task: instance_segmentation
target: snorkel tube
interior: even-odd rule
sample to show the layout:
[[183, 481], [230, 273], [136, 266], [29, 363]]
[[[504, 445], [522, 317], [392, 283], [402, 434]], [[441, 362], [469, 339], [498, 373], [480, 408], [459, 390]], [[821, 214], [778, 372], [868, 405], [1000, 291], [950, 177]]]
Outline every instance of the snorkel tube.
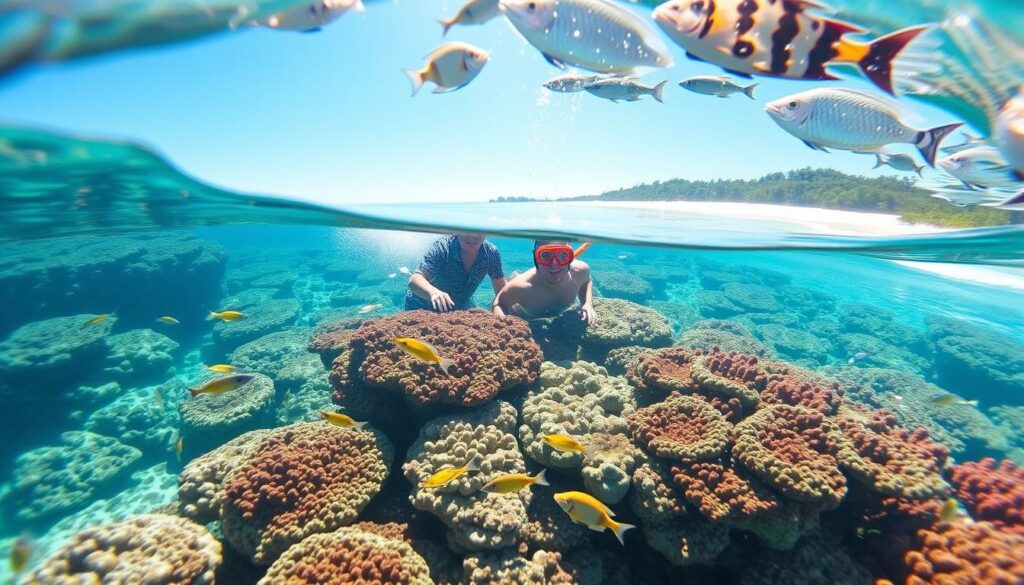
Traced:
[[574, 257], [578, 258], [580, 256], [591, 246], [591, 242], [585, 242], [574, 250]]

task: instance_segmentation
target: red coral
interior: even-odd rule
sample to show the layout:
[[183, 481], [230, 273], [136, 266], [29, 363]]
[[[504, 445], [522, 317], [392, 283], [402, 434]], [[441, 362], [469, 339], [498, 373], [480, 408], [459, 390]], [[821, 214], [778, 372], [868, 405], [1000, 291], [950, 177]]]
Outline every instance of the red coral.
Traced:
[[1024, 535], [1024, 469], [1009, 460], [1004, 460], [997, 464], [993, 458], [986, 458], [978, 462], [968, 462], [951, 468], [949, 477], [959, 499], [967, 508], [974, 519], [987, 521], [1004, 531], [1018, 533]]
[[[359, 373], [366, 384], [402, 392], [416, 404], [446, 403], [469, 406], [485, 403], [505, 389], [531, 383], [538, 376], [541, 360], [540, 348], [532, 339], [528, 326], [521, 320], [500, 318], [482, 311], [461, 311], [449, 313], [435, 313], [428, 311], [411, 311], [375, 320], [362, 326], [351, 339], [352, 363], [359, 364]], [[447, 375], [437, 364], [420, 361], [405, 353], [394, 341], [396, 337], [408, 337], [432, 344], [442, 357], [454, 362]]]
[[767, 375], [760, 367], [756, 356], [732, 352], [723, 352], [715, 347], [707, 350], [674, 347], [646, 353], [638, 357], [633, 368], [627, 372], [627, 378], [638, 390], [657, 396], [662, 396], [671, 392], [700, 395], [725, 415], [730, 422], [738, 421], [742, 416], [742, 410], [752, 411], [760, 400], [758, 394], [766, 387]]
[[307, 348], [309, 352], [319, 354], [325, 367], [331, 368], [333, 360], [349, 346], [352, 337], [357, 329], [368, 320], [360, 318], [346, 318], [319, 324], [313, 331]]
[[800, 407], [777, 405], [759, 411], [735, 427], [733, 455], [738, 462], [766, 483], [791, 499], [824, 509], [830, 509], [838, 506], [846, 492], [846, 481], [839, 469], [836, 457], [841, 441], [838, 431], [821, 413]]
[[741, 471], [721, 462], [714, 461], [675, 466], [671, 468], [674, 481], [683, 491], [687, 500], [696, 507], [707, 517], [715, 522], [746, 519], [771, 512], [780, 508], [782, 503], [777, 496], [755, 479], [748, 477]]
[[629, 382], [639, 390], [652, 394], [660, 394], [664, 395], [675, 391], [683, 393], [691, 393], [697, 390], [690, 376], [690, 367], [696, 358], [704, 354], [702, 350], [692, 350], [676, 347], [654, 351], [646, 352], [638, 356], [633, 367], [627, 371], [626, 376]]
[[918, 533], [919, 549], [906, 553], [904, 561], [910, 573], [906, 585], [950, 585], [954, 584], [1001, 585], [1019, 585], [1024, 582], [1024, 536], [1001, 532], [993, 525], [987, 522], [969, 523], [959, 520], [954, 522], [942, 524], [933, 531], [923, 529]]
[[714, 458], [722, 454], [728, 444], [731, 425], [708, 403], [696, 397], [675, 394], [664, 401], [638, 410], [628, 417], [627, 422], [634, 442], [656, 456], [686, 462], [693, 462]]
[[834, 415], [843, 400], [843, 391], [840, 384], [833, 380], [820, 379], [809, 372], [803, 371], [785, 364], [771, 366], [766, 386], [759, 396], [763, 401], [770, 404], [784, 404], [809, 408], [827, 415]]

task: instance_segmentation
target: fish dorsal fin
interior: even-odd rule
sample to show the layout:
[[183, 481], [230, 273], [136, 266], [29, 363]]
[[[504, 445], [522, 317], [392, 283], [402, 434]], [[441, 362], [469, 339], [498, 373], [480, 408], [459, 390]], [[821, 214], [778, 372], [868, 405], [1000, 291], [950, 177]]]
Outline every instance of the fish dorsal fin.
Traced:
[[832, 7], [816, 0], [785, 0], [790, 4], [796, 5], [802, 10], [814, 9], [828, 13], [834, 13], [837, 11]]

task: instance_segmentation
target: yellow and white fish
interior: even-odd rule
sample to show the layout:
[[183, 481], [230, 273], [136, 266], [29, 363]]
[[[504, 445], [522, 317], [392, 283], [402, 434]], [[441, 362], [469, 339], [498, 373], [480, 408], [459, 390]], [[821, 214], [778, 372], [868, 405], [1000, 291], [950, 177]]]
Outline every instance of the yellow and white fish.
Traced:
[[448, 468], [437, 471], [426, 480], [420, 484], [420, 488], [436, 488], [444, 485], [460, 477], [468, 472], [478, 471], [479, 469], [474, 460], [465, 465], [455, 468]]
[[466, 25], [474, 25], [483, 24], [499, 15], [498, 4], [498, 0], [468, 0], [453, 17], [439, 21], [443, 28], [443, 37], [455, 24]]
[[[425, 56], [427, 63], [421, 70], [408, 69], [404, 71], [412, 83], [412, 96], [416, 95], [425, 82], [430, 81], [437, 85], [432, 93], [445, 93], [457, 90], [469, 84], [480, 72], [489, 60], [489, 54], [484, 50], [462, 42], [448, 42], [439, 46]], [[408, 274], [408, 268], [402, 267], [399, 271], [404, 274]]]
[[480, 488], [484, 492], [504, 494], [517, 492], [526, 487], [534, 485], [550, 486], [545, 477], [546, 470], [541, 470], [536, 476], [532, 476], [522, 473], [508, 474], [502, 475], [493, 479]]
[[175, 452], [177, 461], [181, 461], [183, 449], [183, 437], [179, 437], [176, 442], [175, 447]]
[[801, 140], [812, 149], [828, 152], [828, 148], [861, 152], [877, 152], [888, 144], [907, 143], [915, 145], [929, 165], [934, 165], [936, 151], [943, 138], [964, 124], [956, 123], [925, 130], [910, 127], [902, 121], [903, 115], [892, 103], [878, 95], [857, 90], [840, 88], [820, 88], [799, 93], [770, 102], [765, 107], [765, 111], [782, 129]]
[[832, 64], [848, 63], [857, 65], [866, 77], [886, 92], [893, 93], [891, 74], [893, 61], [910, 42], [927, 29], [926, 25], [907, 28], [868, 42], [859, 42], [848, 39], [846, 35], [864, 32], [852, 24], [807, 12], [823, 6], [812, 0], [790, 0], [774, 2], [747, 0], [672, 0], [658, 6], [653, 13], [653, 18], [669, 37], [686, 51], [691, 59], [713, 63], [730, 73], [742, 76], [760, 75], [793, 79], [827, 80], [838, 79], [826, 69]]
[[251, 374], [234, 374], [236, 375], [225, 376], [217, 378], [198, 387], [189, 389], [191, 396], [194, 397], [203, 394], [219, 395], [231, 391], [235, 390], [249, 382], [255, 377]]
[[1013, 191], [1017, 188], [1023, 186], [1015, 171], [996, 148], [989, 146], [979, 146], [951, 154], [939, 160], [938, 166], [963, 183], [967, 188], [972, 190], [994, 188]]
[[617, 522], [612, 519], [614, 513], [604, 504], [595, 498], [585, 493], [576, 491], [556, 493], [553, 497], [557, 503], [570, 517], [574, 521], [598, 532], [602, 532], [606, 529], [612, 530], [619, 542], [624, 545], [623, 533], [636, 527], [630, 524]]
[[32, 541], [28, 536], [23, 534], [16, 539], [10, 551], [10, 568], [12, 573], [16, 575], [23, 571], [27, 566], [33, 555], [34, 545]]
[[673, 65], [671, 55], [656, 31], [635, 13], [611, 0], [501, 0], [498, 7], [521, 35], [540, 52], [549, 63], [563, 70], [569, 65], [601, 73], [628, 74], [639, 68], [665, 68]]
[[374, 304], [370, 304], [362, 306], [357, 312], [358, 314], [362, 314], [369, 313], [378, 310], [384, 306], [378, 302]]
[[365, 421], [361, 422], [356, 421], [347, 415], [341, 413], [326, 411], [319, 411], [323, 419], [329, 423], [344, 428], [349, 428], [360, 429], [369, 424]]
[[587, 457], [592, 457], [594, 452], [593, 447], [584, 447], [581, 443], [571, 436], [559, 434], [549, 434], [542, 437], [543, 442], [558, 451], [565, 452], [574, 452], [579, 453]]
[[108, 320], [108, 319], [116, 314], [113, 312], [108, 314], [98, 314], [88, 320], [85, 324], [87, 326], [93, 326], [101, 324]]
[[977, 407], [980, 401], [976, 400], [965, 400], [954, 394], [942, 394], [934, 397], [929, 401], [934, 405], [944, 407], [956, 405], [961, 406], [968, 406]]
[[450, 376], [452, 375], [449, 370], [453, 363], [451, 360], [440, 357], [436, 349], [429, 343], [412, 338], [395, 338], [395, 343], [407, 353], [415, 358], [425, 362], [438, 364], [443, 371]]
[[237, 369], [235, 366], [226, 364], [216, 364], [214, 365], [209, 365], [203, 366], [208, 370], [219, 373], [234, 373]]
[[682, 88], [695, 93], [714, 96], [721, 98], [727, 98], [738, 93], [742, 93], [751, 99], [755, 99], [754, 94], [754, 90], [758, 85], [757, 83], [751, 84], [745, 87], [734, 83], [728, 76], [695, 76], [678, 83]]
[[277, 13], [259, 22], [263, 26], [279, 30], [310, 32], [318, 31], [325, 25], [351, 10], [363, 13], [364, 7], [362, 0], [320, 0]]
[[888, 166], [896, 170], [907, 171], [912, 171], [923, 177], [922, 172], [926, 165], [918, 165], [913, 158], [905, 154], [875, 153], [876, 159], [876, 163], [873, 169], [879, 168], [883, 166]]
[[232, 322], [244, 318], [245, 316], [242, 312], [229, 310], [217, 312], [212, 310], [207, 317], [208, 320], [219, 319], [225, 322]]
[[162, 394], [159, 388], [154, 388], [154, 401], [160, 414], [163, 414], [165, 409], [165, 402], [163, 398]]
[[162, 316], [157, 319], [157, 322], [164, 324], [171, 325], [177, 325], [181, 323], [178, 320], [172, 317], [168, 316]]
[[955, 498], [949, 497], [944, 503], [940, 512], [940, 522], [952, 522], [958, 515], [958, 504]]

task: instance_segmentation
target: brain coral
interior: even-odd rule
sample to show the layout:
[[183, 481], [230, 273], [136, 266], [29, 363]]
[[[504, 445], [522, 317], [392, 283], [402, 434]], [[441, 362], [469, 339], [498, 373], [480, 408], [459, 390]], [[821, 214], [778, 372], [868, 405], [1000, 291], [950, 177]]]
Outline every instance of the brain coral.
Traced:
[[627, 378], [643, 395], [657, 397], [672, 392], [687, 394], [695, 393], [704, 397], [723, 413], [730, 422], [738, 421], [744, 411], [752, 411], [760, 401], [759, 394], [767, 385], [767, 377], [756, 356], [720, 351], [715, 348], [708, 350], [691, 350], [673, 347], [641, 355], [636, 360], [632, 369], [627, 372]]
[[313, 535], [292, 546], [270, 566], [258, 585], [346, 585], [356, 583], [372, 583], [376, 585], [433, 585], [426, 561], [407, 543], [350, 527], [342, 527], [331, 533]]
[[846, 492], [846, 479], [840, 471], [836, 457], [843, 443], [842, 436], [836, 426], [818, 412], [801, 407], [778, 405], [762, 409], [735, 426], [733, 455], [738, 463], [787, 497], [823, 509], [830, 509], [838, 506]]
[[[618, 503], [628, 490], [636, 455], [626, 436], [626, 419], [636, 407], [631, 388], [623, 379], [609, 376], [603, 368], [587, 362], [575, 362], [568, 368], [562, 368], [546, 361], [542, 366], [538, 385], [530, 390], [522, 406], [522, 423], [519, 428], [519, 436], [525, 453], [532, 459], [546, 466], [562, 468], [582, 468], [583, 479], [588, 491], [607, 503]], [[542, 440], [548, 434], [571, 435], [593, 450], [593, 457], [584, 457], [581, 453], [555, 451]]]
[[[664, 347], [670, 345], [672, 340], [672, 323], [663, 315], [654, 310], [623, 299], [599, 299], [594, 300], [594, 308], [597, 315], [597, 321], [586, 329], [581, 341], [581, 346], [586, 354], [595, 358], [604, 358], [611, 349], [629, 346]], [[559, 320], [570, 320], [574, 318], [579, 321], [578, 315], [568, 313]]]
[[330, 531], [355, 521], [358, 514], [380, 490], [387, 477], [394, 453], [389, 441], [381, 433], [371, 430], [346, 429], [320, 422], [295, 424], [277, 429], [265, 438], [248, 458], [225, 478], [221, 519], [225, 537], [235, 548], [251, 557], [257, 564], [269, 564], [289, 547], [310, 534]]
[[[448, 313], [436, 313], [428, 311], [410, 311], [372, 321], [362, 326], [351, 339], [352, 361], [359, 364], [359, 371], [365, 384], [402, 392], [415, 404], [447, 403], [468, 406], [482, 404], [508, 388], [531, 383], [536, 378], [541, 362], [540, 348], [533, 342], [527, 325], [520, 320], [505, 319], [480, 311], [460, 311]], [[432, 344], [441, 356], [454, 362], [447, 376], [437, 364], [421, 361], [407, 354], [393, 341], [397, 337], [410, 337]]]
[[86, 529], [74, 535], [69, 542], [42, 563], [26, 580], [30, 584], [65, 585], [92, 583], [162, 585], [213, 585], [215, 572], [221, 561], [221, 544], [203, 527], [183, 518], [161, 514], [150, 514], [135, 517], [122, 522], [101, 525]]
[[969, 523], [961, 519], [953, 522], [941, 524], [933, 530], [921, 530], [918, 534], [918, 549], [905, 554], [905, 563], [911, 574], [906, 580], [907, 585], [981, 584], [988, 585], [1018, 585], [1024, 581], [1024, 535], [1002, 532], [989, 522]]
[[967, 508], [975, 520], [989, 522], [1002, 531], [1015, 533], [1024, 535], [1024, 469], [1007, 459], [997, 463], [993, 458], [987, 458], [977, 462], [968, 462], [951, 468], [949, 478], [958, 498]]
[[307, 348], [309, 352], [318, 354], [326, 368], [330, 368], [333, 362], [344, 350], [349, 349], [349, 345], [355, 332], [368, 319], [356, 318], [343, 318], [341, 319], [331, 319], [318, 324], [312, 331], [309, 338]]
[[826, 415], [834, 415], [842, 402], [844, 393], [840, 383], [836, 381], [827, 379], [784, 362], [769, 361], [761, 363], [767, 374], [767, 382], [760, 395], [761, 399], [768, 404], [783, 404], [806, 407]]
[[[524, 489], [512, 494], [498, 494], [479, 491], [486, 482], [502, 474], [526, 472], [525, 463], [515, 437], [517, 412], [510, 404], [496, 401], [464, 414], [440, 417], [426, 423], [408, 452], [408, 458], [403, 468], [404, 476], [414, 486], [411, 500], [414, 507], [438, 516], [452, 531], [451, 535], [459, 545], [471, 550], [496, 549], [514, 545], [520, 530], [527, 520], [526, 509], [532, 496], [531, 489]], [[467, 473], [438, 488], [420, 488], [423, 482], [441, 469], [463, 466], [470, 462], [477, 462], [480, 471]]]
[[204, 446], [217, 446], [247, 431], [270, 425], [272, 418], [272, 409], [275, 392], [273, 382], [269, 377], [255, 373], [253, 379], [236, 389], [219, 395], [205, 394], [193, 397], [181, 403], [179, 408], [182, 421], [182, 435], [189, 441]]
[[717, 410], [703, 400], [689, 396], [674, 394], [664, 401], [640, 409], [628, 417], [629, 430], [634, 441], [652, 455], [665, 459], [670, 459], [688, 463], [715, 458], [722, 454], [728, 444], [731, 426]]

